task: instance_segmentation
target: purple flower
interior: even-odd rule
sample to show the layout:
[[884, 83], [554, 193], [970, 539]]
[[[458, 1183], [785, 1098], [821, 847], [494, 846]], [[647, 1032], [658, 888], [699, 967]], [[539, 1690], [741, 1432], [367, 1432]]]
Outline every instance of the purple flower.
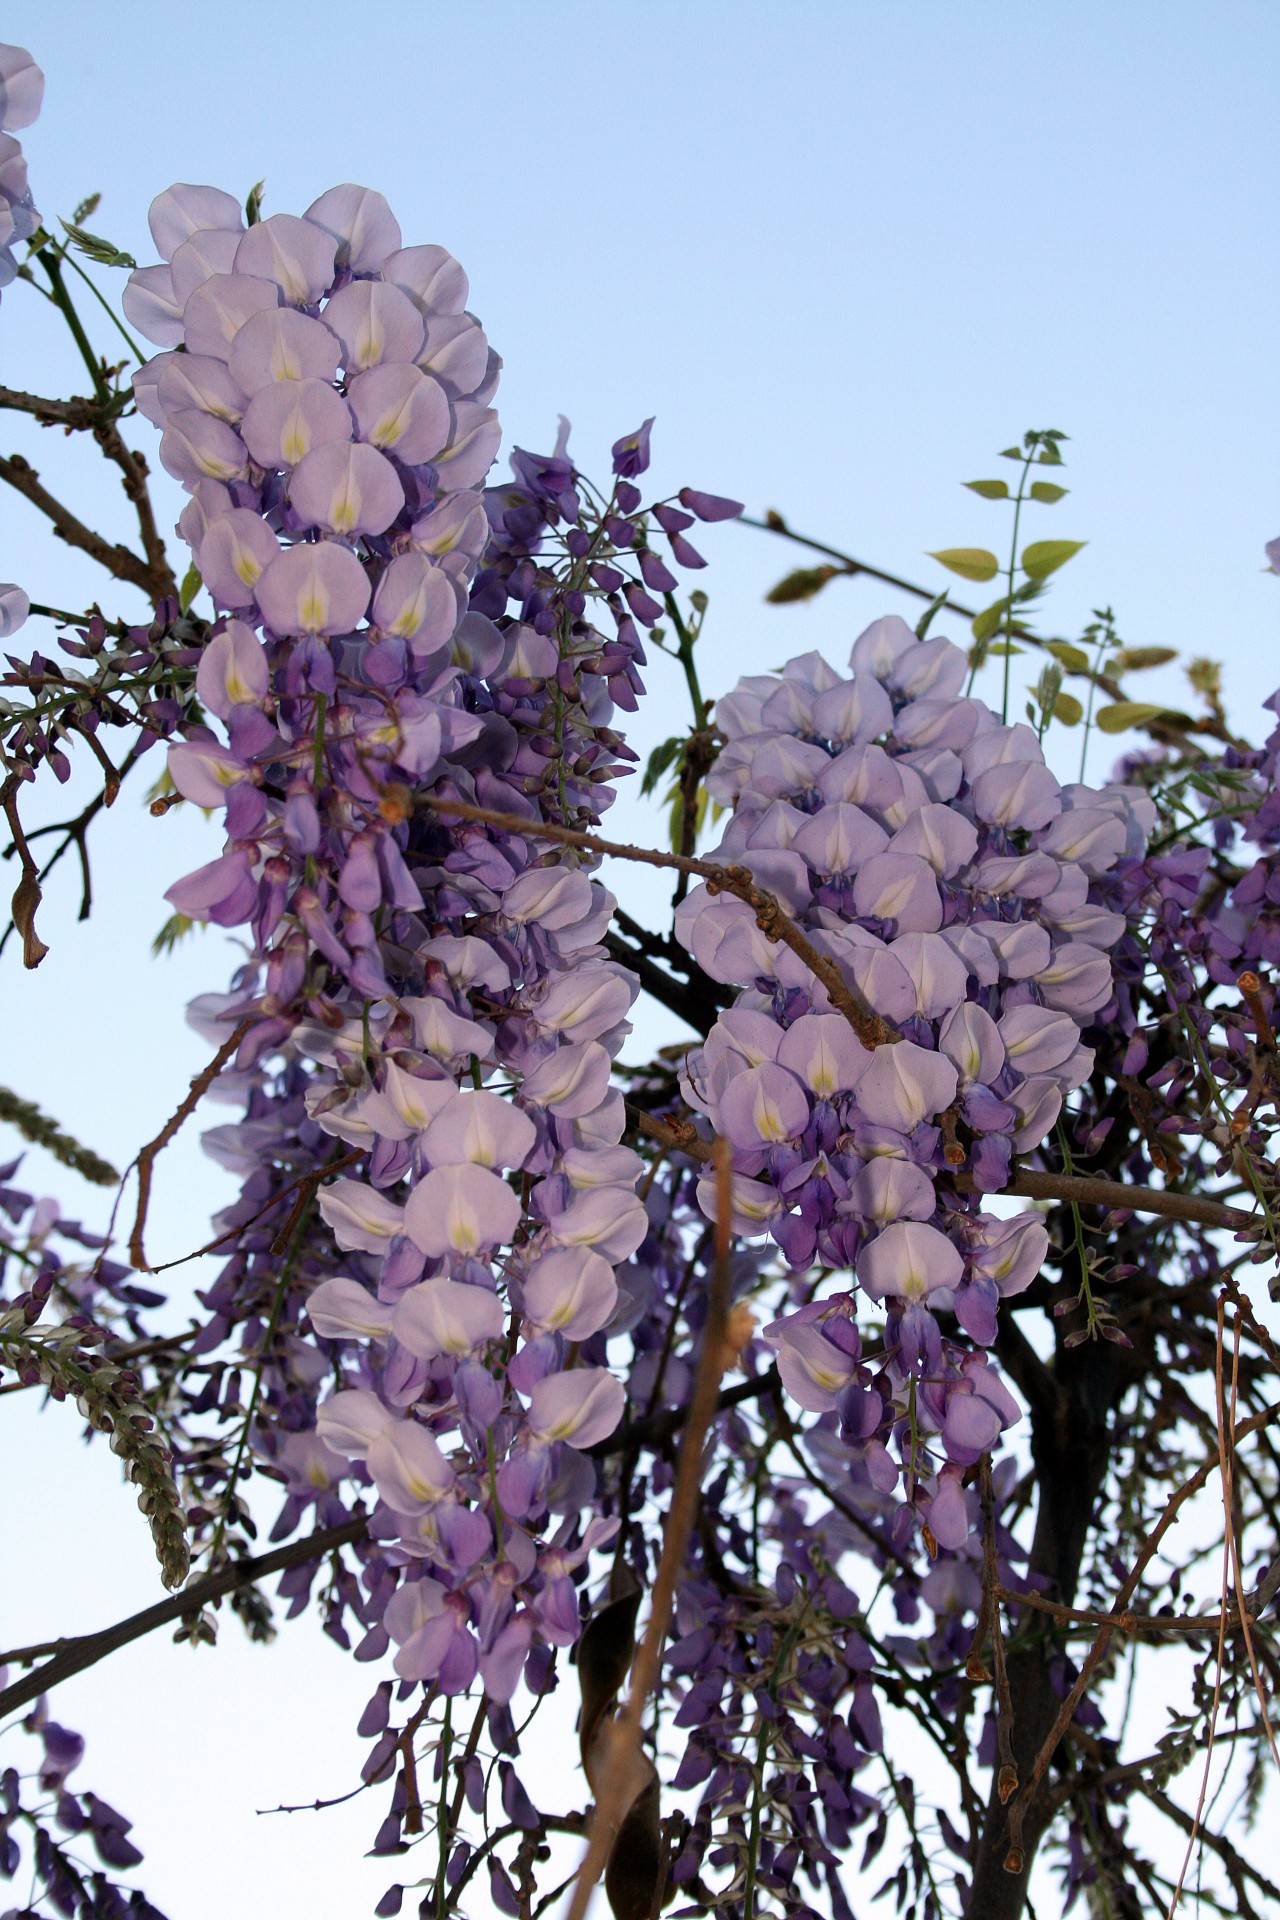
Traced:
[[653, 423], [653, 416], [644, 421], [636, 432], [622, 437], [612, 445], [613, 473], [628, 479], [633, 479], [648, 468], [650, 460], [650, 433]]

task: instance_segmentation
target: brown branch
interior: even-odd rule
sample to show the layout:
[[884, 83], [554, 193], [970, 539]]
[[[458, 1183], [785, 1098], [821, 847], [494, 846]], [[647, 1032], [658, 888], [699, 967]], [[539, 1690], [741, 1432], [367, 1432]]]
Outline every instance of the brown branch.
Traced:
[[720, 1382], [729, 1354], [726, 1342], [729, 1301], [729, 1258], [731, 1209], [731, 1160], [727, 1143], [719, 1142], [716, 1162], [717, 1190], [716, 1256], [708, 1296], [708, 1309], [686, 1427], [653, 1588], [649, 1621], [633, 1666], [627, 1705], [606, 1733], [601, 1777], [588, 1845], [575, 1886], [567, 1920], [583, 1920], [595, 1886], [606, 1866], [616, 1833], [631, 1804], [634, 1793], [643, 1713], [657, 1680], [680, 1576], [699, 1503], [705, 1438], [716, 1409]]
[[[1104, 1623], [1086, 1654], [1079, 1672], [1037, 1754], [1028, 1782], [1010, 1808], [1011, 1853], [1016, 1848], [1022, 1813], [1030, 1803], [1063, 1736], [1070, 1725], [1078, 1705], [1109, 1647], [1114, 1628]], [[1156, 1526], [1146, 1538], [1130, 1572], [1119, 1591], [1111, 1612], [1123, 1614], [1146, 1568], [1185, 1501], [1202, 1488], [1219, 1462], [1216, 1451], [1172, 1494]], [[1232, 1437], [1234, 1445], [1280, 1414], [1280, 1401], [1263, 1408], [1239, 1424]], [[1005, 1863], [1010, 1872], [1020, 1872], [1022, 1866]]]
[[[1156, 1215], [1217, 1227], [1241, 1230], [1260, 1224], [1256, 1215], [1210, 1200], [1162, 1189], [1135, 1187], [1114, 1180], [1052, 1172], [1018, 1170], [1003, 1191], [1022, 1197], [1065, 1200]], [[972, 1176], [959, 1175], [955, 1184], [962, 1190], [972, 1190]]]
[[[1116, 1633], [1128, 1636], [1154, 1635], [1158, 1638], [1196, 1637], [1218, 1631], [1222, 1617], [1220, 1612], [1204, 1615], [1156, 1615], [1127, 1612], [1103, 1612], [1069, 1607], [1036, 1593], [1000, 1586], [996, 1592], [1005, 1604], [1024, 1606], [1049, 1616], [1061, 1623], [1097, 1627], [1105, 1625]], [[1246, 1617], [1250, 1625], [1256, 1624], [1253, 1615], [1242, 1617], [1238, 1610], [1228, 1610], [1227, 1628], [1232, 1631], [1242, 1630]]]
[[0, 386], [0, 408], [31, 414], [42, 426], [61, 425], [69, 431], [91, 430], [102, 421], [101, 402], [83, 397], [73, 397], [66, 401], [50, 399], [23, 391]]
[[11, 903], [11, 924], [18, 929], [23, 941], [24, 966], [29, 970], [37, 967], [50, 950], [35, 931], [35, 914], [41, 903], [42, 895], [36, 865], [20, 821], [17, 798], [18, 780], [15, 774], [6, 781], [0, 797], [0, 804], [8, 820], [13, 838], [13, 849], [18, 855], [22, 873]]
[[164, 599], [178, 597], [178, 585], [168, 560], [166, 548], [157, 526], [148, 486], [149, 469], [144, 456], [127, 447], [114, 420], [94, 428], [94, 436], [107, 458], [120, 468], [124, 492], [133, 506], [150, 572], [151, 584], [146, 590], [157, 608]]
[[[1018, 1169], [1001, 1192], [1021, 1197], [1071, 1201], [1239, 1230], [1256, 1226], [1258, 1217], [1239, 1209], [1198, 1197], [1159, 1189], [1136, 1187], [1107, 1179]], [[627, 1101], [627, 1118], [632, 1127], [671, 1151], [679, 1151], [700, 1162], [709, 1162], [713, 1147], [698, 1136], [689, 1122], [662, 1119]], [[955, 1185], [960, 1191], [974, 1192], [972, 1175], [955, 1175]]]
[[309, 1196], [326, 1175], [340, 1173], [361, 1158], [366, 1150], [362, 1148], [354, 1148], [339, 1158], [325, 1163], [322, 1168], [310, 1170], [289, 1182], [245, 1220], [237, 1223], [218, 1236], [188, 1254], [147, 1269], [151, 1273], [159, 1274], [215, 1251], [257, 1222], [290, 1195], [301, 1190]]
[[596, 835], [434, 795], [420, 796], [417, 803], [429, 810], [560, 844], [574, 846], [606, 856], [678, 871], [705, 880], [712, 892], [729, 891], [751, 908], [761, 930], [770, 941], [787, 945], [821, 982], [833, 1006], [845, 1017], [864, 1046], [870, 1049], [902, 1038], [896, 1027], [873, 1009], [857, 988], [849, 984], [831, 959], [817, 949], [770, 891], [757, 886], [747, 868], [611, 841]]
[[138, 587], [155, 603], [172, 589], [172, 576], [168, 574], [168, 584], [158, 576], [154, 568], [125, 546], [111, 543], [88, 527], [41, 485], [38, 474], [22, 456], [15, 454], [7, 457], [0, 456], [0, 479], [10, 485], [50, 520], [55, 534], [68, 544], [85, 552], [113, 576]]
[[136, 1271], [153, 1272], [146, 1260], [143, 1241], [154, 1163], [160, 1152], [174, 1137], [237, 1049], [253, 1023], [247, 1018], [239, 1023], [206, 1066], [191, 1079], [188, 1093], [156, 1137], [142, 1148], [135, 1161], [138, 1178], [137, 1210], [129, 1244], [130, 1257]]
[[1017, 1789], [1018, 1775], [1013, 1746], [1013, 1704], [1005, 1656], [995, 1531], [995, 1505], [990, 1453], [980, 1461], [980, 1493], [982, 1517], [983, 1573], [984, 1600], [992, 1651], [997, 1704], [997, 1733], [999, 1765], [997, 1792], [1003, 1805]]
[[339, 1525], [321, 1530], [264, 1555], [243, 1560], [187, 1585], [182, 1591], [102, 1631], [70, 1639], [52, 1659], [0, 1692], [0, 1719], [28, 1703], [53, 1686], [95, 1664], [98, 1660], [165, 1624], [199, 1612], [203, 1606], [224, 1595], [276, 1573], [323, 1557], [327, 1553], [365, 1538], [368, 1517], [357, 1514]]

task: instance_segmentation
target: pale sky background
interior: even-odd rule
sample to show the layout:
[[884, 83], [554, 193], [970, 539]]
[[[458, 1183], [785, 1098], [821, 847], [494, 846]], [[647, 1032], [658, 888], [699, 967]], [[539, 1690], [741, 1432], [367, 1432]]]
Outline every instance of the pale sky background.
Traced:
[[[1263, 542], [1280, 531], [1276, 444], [1276, 10], [1263, 4], [885, 4], [510, 4], [221, 5], [217, 10], [45, 0], [7, 10], [2, 33], [29, 46], [49, 76], [43, 118], [22, 137], [46, 220], [101, 190], [93, 227], [148, 262], [147, 202], [173, 180], [211, 181], [241, 194], [265, 176], [267, 211], [300, 211], [325, 187], [351, 178], [387, 193], [409, 242], [441, 241], [467, 266], [473, 307], [507, 364], [498, 401], [510, 443], [548, 449], [564, 411], [583, 467], [605, 474], [611, 440], [654, 413], [655, 484], [726, 491], [880, 566], [942, 588], [929, 547], [1004, 544], [1006, 513], [960, 490], [960, 481], [1008, 471], [994, 454], [1033, 425], [1066, 431], [1068, 500], [1040, 513], [1032, 534], [1090, 541], [1057, 582], [1046, 619], [1068, 636], [1109, 601], [1126, 640], [1223, 658], [1232, 714], [1246, 730], [1280, 677], [1275, 580], [1263, 571]], [[81, 1780], [136, 1818], [148, 1892], [173, 1917], [366, 1914], [397, 1868], [359, 1858], [376, 1824], [370, 1799], [325, 1815], [259, 1820], [253, 1809], [343, 1791], [351, 1782], [352, 1728], [374, 1678], [299, 1623], [264, 1654], [228, 1620], [217, 1653], [194, 1655], [153, 1636], [58, 1692], [54, 1710], [90, 1737]], [[140, 778], [98, 828], [93, 921], [78, 926], [75, 876], [51, 885], [40, 924], [54, 951], [35, 976], [6, 951], [0, 1076], [122, 1166], [174, 1108], [207, 1050], [181, 1023], [187, 998], [225, 984], [233, 949], [216, 933], [157, 963], [148, 955], [167, 884], [215, 851], [215, 831], [185, 809], [156, 824], [142, 810]], [[75, 1414], [17, 1394], [0, 1403], [0, 1641], [9, 1646], [101, 1625], [158, 1597], [146, 1532], [104, 1446], [82, 1451]], [[709, 691], [815, 645], [839, 662], [869, 619], [913, 605], [868, 581], [838, 583], [810, 607], [763, 608], [762, 592], [803, 555], [768, 537], [727, 525], [700, 535], [711, 602], [702, 675]], [[130, 607], [11, 496], [0, 500], [0, 573], [54, 604]], [[199, 1244], [228, 1181], [201, 1156], [194, 1126], [163, 1160], [151, 1239], [162, 1257]], [[0, 380], [49, 392], [78, 388], [77, 362], [33, 295], [16, 287], [0, 311]], [[54, 491], [115, 535], [129, 526], [87, 449], [5, 418], [0, 443], [33, 459]], [[655, 657], [634, 742], [646, 751], [684, 713], [674, 668]], [[33, 1152], [27, 1177], [99, 1220], [102, 1199]], [[1148, 685], [1181, 704], [1176, 668]], [[658, 833], [621, 806], [614, 819], [636, 834]], [[165, 523], [176, 515], [177, 489], [161, 477]]]

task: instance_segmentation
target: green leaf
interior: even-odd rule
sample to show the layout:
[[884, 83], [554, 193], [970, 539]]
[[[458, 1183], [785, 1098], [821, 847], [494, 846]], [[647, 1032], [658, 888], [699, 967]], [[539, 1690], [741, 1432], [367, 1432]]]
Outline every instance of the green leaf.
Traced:
[[1052, 464], [1059, 465], [1063, 464], [1062, 457], [1053, 441], [1049, 440], [1041, 448], [1036, 457], [1036, 463], [1041, 464]]
[[189, 610], [203, 583], [201, 575], [193, 561], [188, 567], [180, 587], [180, 604], [183, 614]]
[[1023, 551], [1021, 558], [1021, 566], [1028, 576], [1034, 579], [1043, 579], [1067, 563], [1087, 543], [1082, 541], [1048, 540], [1029, 544]]
[[949, 570], [966, 579], [978, 582], [985, 582], [995, 577], [999, 570], [999, 561], [995, 555], [984, 549], [970, 548], [958, 548], [931, 552], [928, 557], [932, 557]]
[[1094, 718], [1100, 730], [1108, 734], [1116, 734], [1131, 728], [1138, 727], [1169, 712], [1167, 708], [1158, 704], [1127, 701], [1121, 701], [1101, 708], [1095, 714]]
[[1013, 642], [1001, 641], [991, 646], [988, 650], [989, 657], [1000, 657], [1021, 655], [1025, 652], [1024, 648]]
[[78, 203], [73, 213], [73, 222], [79, 225], [92, 216], [96, 211], [101, 202], [102, 197], [100, 193], [94, 192]]
[[246, 224], [251, 226], [260, 222], [266, 181], [260, 179], [250, 190], [245, 203]]
[[154, 956], [159, 957], [174, 950], [180, 941], [186, 938], [195, 928], [198, 923], [175, 911], [167, 920], [153, 939], [151, 949]]
[[651, 752], [641, 786], [641, 795], [645, 796], [653, 792], [659, 780], [672, 764], [683, 745], [683, 737], [675, 736], [664, 741]]
[[1014, 446], [1001, 451], [1001, 457], [1018, 462], [1022, 461], [1024, 457], [1022, 448]]
[[1076, 726], [1083, 718], [1083, 708], [1081, 703], [1075, 696], [1061, 690], [1056, 697], [1053, 709], [1054, 717], [1067, 726]]
[[932, 622], [940, 610], [945, 606], [949, 594], [945, 588], [942, 593], [935, 597], [922, 616], [915, 629], [916, 638], [920, 641], [925, 640]]
[[77, 224], [60, 220], [61, 224], [75, 250], [82, 253], [95, 262], [104, 266], [135, 269], [137, 264], [133, 256], [119, 249], [111, 242], [86, 230]]
[[1043, 481], [1037, 481], [1032, 484], [1029, 490], [1031, 498], [1046, 504], [1055, 503], [1067, 494], [1069, 490], [1056, 484]]
[[986, 499], [1004, 499], [1009, 497], [1009, 488], [1004, 480], [996, 479], [994, 480], [978, 480], [961, 484]]
[[990, 638], [999, 628], [1010, 606], [1009, 598], [1005, 596], [982, 611], [973, 619], [971, 626], [975, 640], [981, 642]]
[[1045, 643], [1048, 651], [1066, 668], [1071, 671], [1088, 671], [1091, 663], [1089, 657], [1085, 651], [1077, 646], [1063, 641], [1053, 640]]
[[778, 582], [765, 596], [766, 602], [772, 604], [785, 604], [807, 600], [817, 594], [838, 571], [835, 567], [825, 565], [819, 567], [797, 569]]
[[1178, 657], [1178, 650], [1168, 647], [1150, 646], [1148, 647], [1123, 648], [1113, 656], [1113, 664], [1118, 671], [1140, 671], [1150, 669], [1170, 663]]

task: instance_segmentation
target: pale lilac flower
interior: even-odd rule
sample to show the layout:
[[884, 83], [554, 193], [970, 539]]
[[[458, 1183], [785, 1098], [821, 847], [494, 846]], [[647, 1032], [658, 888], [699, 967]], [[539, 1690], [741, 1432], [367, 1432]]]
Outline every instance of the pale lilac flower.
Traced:
[[939, 1037], [939, 1050], [955, 1065], [961, 1089], [976, 1083], [990, 1084], [997, 1078], [1005, 1062], [1005, 1048], [995, 1021], [981, 1007], [967, 1001], [951, 1012], [941, 1026]]
[[226, 422], [196, 408], [185, 408], [170, 416], [160, 444], [160, 459], [167, 471], [185, 484], [193, 486], [204, 478], [229, 483], [244, 474], [248, 463], [248, 452], [239, 435]]
[[370, 1444], [399, 1417], [372, 1392], [354, 1389], [341, 1389], [330, 1394], [317, 1408], [317, 1429], [328, 1446], [348, 1458], [364, 1459]]
[[343, 1177], [321, 1187], [318, 1197], [319, 1210], [334, 1234], [340, 1249], [383, 1254], [393, 1236], [405, 1230], [404, 1210], [365, 1182]]
[[[182, 307], [185, 340], [188, 351], [228, 359], [234, 342], [247, 321], [257, 314], [274, 311], [279, 305], [279, 290], [271, 283], [253, 276], [236, 274], [214, 274], [195, 290]], [[232, 365], [231, 373], [246, 392], [250, 391], [237, 367]]]
[[615, 1264], [629, 1257], [642, 1242], [648, 1230], [648, 1220], [643, 1205], [631, 1191], [610, 1187], [602, 1187], [575, 1193], [566, 1207], [550, 1216], [547, 1223], [549, 1234], [560, 1247], [590, 1247]]
[[558, 1249], [540, 1256], [521, 1278], [525, 1316], [538, 1332], [559, 1333], [568, 1341], [582, 1341], [605, 1326], [613, 1313], [618, 1299], [618, 1287], [612, 1266], [603, 1257], [585, 1247]]
[[306, 210], [304, 217], [332, 236], [337, 244], [335, 262], [338, 267], [348, 267], [354, 275], [379, 272], [385, 261], [399, 251], [401, 244], [400, 227], [385, 198], [376, 192], [356, 185], [349, 184], [330, 189], [315, 200]]
[[327, 439], [314, 446], [295, 467], [289, 485], [290, 504], [304, 523], [343, 536], [383, 533], [404, 507], [404, 489], [390, 461], [373, 447], [363, 443]]
[[934, 1228], [917, 1221], [895, 1222], [884, 1229], [860, 1254], [857, 1266], [858, 1278], [871, 1297], [878, 1300], [891, 1297], [919, 1303], [940, 1292], [952, 1293], [963, 1277], [963, 1261], [953, 1242]]
[[802, 1133], [809, 1122], [810, 1105], [805, 1090], [796, 1076], [774, 1062], [768, 1062], [734, 1076], [718, 1104], [720, 1129], [736, 1146], [747, 1148], [766, 1143], [781, 1143]]
[[355, 1279], [337, 1277], [322, 1282], [307, 1296], [307, 1311], [316, 1333], [326, 1339], [345, 1339], [358, 1337], [384, 1341], [391, 1331], [392, 1308], [374, 1296]]
[[456, 1475], [435, 1440], [423, 1427], [410, 1419], [387, 1424], [369, 1443], [366, 1456], [368, 1468], [383, 1500], [395, 1513], [410, 1516], [424, 1514], [446, 1497], [455, 1485]]
[[276, 634], [338, 634], [348, 632], [357, 625], [369, 604], [370, 584], [353, 552], [330, 541], [288, 548], [268, 564], [257, 583], [254, 594], [264, 621]]
[[1078, 1042], [1078, 1029], [1069, 1015], [1029, 1004], [1012, 1008], [1001, 1017], [998, 1027], [1009, 1061], [1024, 1075], [1044, 1074], [1061, 1068], [1076, 1049]]
[[873, 856], [858, 870], [855, 880], [853, 898], [856, 911], [863, 916], [894, 922], [898, 932], [916, 931], [934, 932], [942, 925], [942, 904], [933, 870], [926, 861], [917, 856], [887, 851]]
[[234, 261], [234, 270], [276, 283], [289, 306], [304, 307], [315, 305], [327, 291], [334, 278], [336, 243], [334, 237], [312, 221], [281, 212], [256, 223], [239, 238]]
[[407, 293], [421, 308], [439, 314], [457, 314], [465, 310], [468, 293], [467, 275], [455, 258], [439, 245], [418, 245], [393, 252], [381, 265], [381, 277]]
[[[765, 1337], [776, 1350], [778, 1371], [788, 1395], [804, 1410], [822, 1413], [835, 1410], [838, 1396], [856, 1375], [860, 1350], [852, 1321], [836, 1315], [811, 1320], [794, 1315], [775, 1322], [765, 1330]], [[851, 1337], [849, 1346], [838, 1344], [828, 1337], [828, 1330]]]
[[393, 1329], [398, 1342], [420, 1358], [433, 1358], [442, 1353], [463, 1357], [501, 1335], [504, 1324], [503, 1305], [496, 1294], [481, 1286], [467, 1285], [445, 1279], [428, 1279], [404, 1292], [394, 1306]]
[[565, 1118], [576, 1119], [598, 1107], [608, 1088], [611, 1072], [611, 1060], [604, 1047], [595, 1041], [562, 1046], [537, 1065], [523, 1080], [521, 1097], [528, 1102], [553, 1109]]
[[134, 390], [143, 411], [139, 388], [145, 385], [143, 376], [149, 373], [153, 378], [155, 400], [158, 411], [156, 422], [163, 428], [167, 417], [186, 408], [201, 408], [235, 427], [245, 413], [246, 397], [222, 360], [208, 355], [172, 352], [158, 356], [134, 377]]
[[536, 1129], [527, 1115], [494, 1092], [461, 1090], [436, 1113], [422, 1139], [422, 1152], [433, 1165], [452, 1165], [470, 1162], [489, 1168], [520, 1168], [535, 1143]]
[[248, 404], [241, 423], [241, 435], [254, 460], [265, 469], [298, 466], [313, 449], [331, 442], [347, 443], [352, 439], [353, 422], [345, 401], [328, 382], [316, 379], [278, 382], [259, 390]]
[[452, 1253], [473, 1255], [511, 1241], [521, 1220], [519, 1196], [499, 1176], [481, 1165], [466, 1164], [433, 1167], [411, 1192], [404, 1213], [405, 1231], [422, 1252], [433, 1258]]
[[196, 680], [197, 692], [205, 708], [226, 722], [239, 706], [260, 707], [266, 702], [270, 686], [270, 670], [264, 649], [253, 630], [242, 621], [233, 619], [227, 621], [211, 636], [201, 653]]
[[169, 774], [177, 791], [185, 798], [204, 808], [214, 808], [227, 804], [227, 790], [249, 778], [249, 769], [228, 749], [212, 741], [180, 743], [169, 748], [167, 762]]
[[341, 350], [337, 337], [320, 322], [291, 308], [271, 303], [245, 320], [235, 333], [226, 358], [230, 374], [247, 396], [253, 396], [277, 382], [313, 379], [329, 382], [336, 376]]
[[234, 848], [184, 877], [166, 890], [164, 897], [179, 912], [192, 919], [207, 920], [222, 926], [236, 926], [249, 918], [257, 903], [258, 885], [252, 873], [249, 857], [242, 849]]
[[851, 1212], [882, 1227], [899, 1220], [930, 1220], [935, 1212], [936, 1200], [933, 1182], [926, 1170], [909, 1161], [886, 1155], [877, 1155], [855, 1175], [845, 1199], [839, 1203], [840, 1210]]
[[152, 199], [147, 220], [157, 250], [165, 261], [170, 261], [179, 248], [196, 233], [207, 229], [243, 230], [244, 218], [239, 202], [230, 194], [216, 187], [184, 184], [176, 184]]
[[393, 1665], [403, 1681], [431, 1681], [446, 1695], [464, 1694], [473, 1683], [478, 1668], [478, 1646], [468, 1624], [468, 1607], [462, 1594], [448, 1592], [437, 1581], [426, 1577], [403, 1584], [391, 1598], [384, 1613], [384, 1624], [399, 1646]]
[[604, 1368], [584, 1367], [547, 1375], [534, 1385], [529, 1396], [528, 1427], [534, 1441], [545, 1446], [562, 1440], [581, 1451], [612, 1435], [622, 1416], [627, 1396], [623, 1384]]
[[414, 466], [434, 459], [449, 442], [451, 421], [448, 399], [437, 381], [410, 364], [386, 363], [359, 374], [348, 383], [347, 400], [356, 425], [358, 437]]
[[324, 323], [337, 335], [343, 347], [343, 363], [349, 378], [384, 363], [412, 364], [424, 346], [424, 329], [421, 314], [407, 295], [386, 281], [354, 280], [331, 296], [324, 309]]
[[11, 583], [2, 583], [0, 587], [0, 639], [7, 639], [21, 627], [29, 616], [30, 606], [29, 597], [21, 587]]
[[983, 1218], [981, 1237], [971, 1247], [970, 1264], [973, 1274], [992, 1280], [1002, 1298], [1015, 1295], [1025, 1290], [1038, 1275], [1048, 1249], [1048, 1229], [1036, 1214], [1022, 1214], [1009, 1219]]
[[234, 233], [218, 229], [205, 229], [193, 235], [176, 250], [170, 263], [170, 272], [176, 304], [184, 310], [192, 294], [215, 274], [227, 275], [233, 271], [238, 238]]
[[875, 1124], [908, 1133], [924, 1121], [931, 1120], [954, 1101], [958, 1084], [957, 1068], [944, 1056], [922, 1048], [908, 1041], [877, 1047], [858, 1083], [857, 1098], [859, 1111]]

